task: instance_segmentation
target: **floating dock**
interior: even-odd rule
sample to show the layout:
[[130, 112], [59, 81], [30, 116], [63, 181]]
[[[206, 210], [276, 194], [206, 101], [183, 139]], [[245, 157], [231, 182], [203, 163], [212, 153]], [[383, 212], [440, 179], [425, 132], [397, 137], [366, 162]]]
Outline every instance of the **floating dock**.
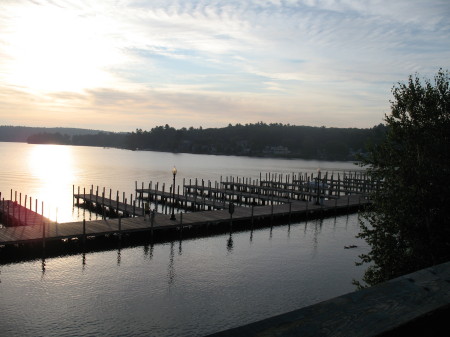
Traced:
[[350, 196], [343, 198], [324, 201], [322, 205], [317, 205], [313, 202], [293, 201], [288, 204], [257, 206], [248, 207], [236, 206], [232, 215], [227, 209], [184, 213], [178, 213], [175, 220], [171, 220], [169, 215], [154, 213], [148, 217], [140, 216], [89, 221], [82, 221], [58, 224], [53, 222], [36, 225], [8, 227], [0, 228], [0, 245], [24, 244], [29, 242], [71, 239], [77, 239], [84, 240], [88, 237], [104, 236], [113, 234], [118, 235], [135, 232], [157, 232], [169, 229], [177, 229], [181, 231], [185, 228], [219, 225], [232, 225], [232, 223], [245, 221], [251, 224], [257, 221], [287, 217], [315, 215], [319, 212], [323, 214], [328, 212], [353, 211], [368, 203], [366, 199], [357, 195]]
[[5, 224], [5, 226], [26, 226], [41, 225], [44, 223], [49, 224], [54, 222], [40, 214], [26, 207], [21, 205], [16, 201], [6, 200], [2, 200], [0, 203], [0, 212], [1, 222]]
[[[171, 185], [167, 191], [164, 184], [160, 190], [157, 184], [148, 183], [148, 188], [138, 188], [135, 182], [137, 199], [131, 195], [129, 200], [122, 193], [122, 201], [118, 192], [112, 198], [112, 190], [107, 197], [104, 188], [100, 195], [99, 189], [92, 186], [86, 194], [86, 189], [73, 188], [74, 205], [88, 207], [103, 215], [103, 219], [99, 220], [62, 223], [53, 222], [13, 201], [3, 201], [0, 211], [4, 217], [8, 216], [14, 226], [0, 228], [0, 246], [25, 244], [42, 241], [44, 246], [46, 241], [63, 240], [84, 240], [101, 236], [118, 235], [129, 233], [149, 232], [152, 236], [166, 230], [179, 230], [223, 225], [232, 227], [233, 223], [242, 223], [252, 226], [256, 223], [280, 220], [290, 222], [292, 218], [318, 217], [330, 213], [354, 212], [363, 206], [369, 204], [368, 193], [379, 186], [369, 179], [356, 175], [333, 178], [327, 174], [322, 177], [318, 174], [315, 178], [311, 176], [296, 176], [274, 179], [256, 180], [233, 178], [214, 183], [195, 180], [196, 183], [183, 181], [181, 192], [178, 185], [177, 194]], [[151, 212], [147, 215], [144, 208], [151, 202], [172, 208], [172, 215]], [[187, 211], [175, 214], [174, 209]]]

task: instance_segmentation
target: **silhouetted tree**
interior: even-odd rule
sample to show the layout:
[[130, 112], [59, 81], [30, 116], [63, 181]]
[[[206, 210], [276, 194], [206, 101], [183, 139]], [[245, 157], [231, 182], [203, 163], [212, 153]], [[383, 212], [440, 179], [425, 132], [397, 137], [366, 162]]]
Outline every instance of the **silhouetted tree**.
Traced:
[[370, 246], [370, 252], [360, 256], [361, 262], [370, 264], [362, 280], [370, 286], [419, 269], [450, 260], [450, 106], [449, 73], [440, 70], [435, 77], [434, 84], [427, 80], [422, 81], [416, 76], [410, 76], [408, 82], [394, 87], [392, 91], [394, 99], [391, 103], [391, 114], [384, 116], [388, 127], [387, 137], [381, 144], [373, 147], [363, 161], [372, 176], [382, 182], [382, 186], [373, 196], [373, 204], [363, 215], [359, 237], [364, 238]]

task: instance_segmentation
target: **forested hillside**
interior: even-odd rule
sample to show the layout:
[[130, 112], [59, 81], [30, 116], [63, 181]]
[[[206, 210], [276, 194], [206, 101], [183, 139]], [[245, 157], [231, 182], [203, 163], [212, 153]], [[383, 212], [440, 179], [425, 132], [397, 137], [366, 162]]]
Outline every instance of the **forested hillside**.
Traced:
[[52, 128], [36, 127], [14, 126], [0, 126], [0, 141], [5, 142], [27, 142], [27, 138], [32, 135], [39, 133], [49, 133], [47, 134], [57, 133], [64, 134], [69, 136], [76, 135], [80, 135], [95, 134], [101, 131], [97, 130], [92, 130], [76, 128], [66, 128], [58, 127]]
[[386, 130], [382, 124], [370, 129], [342, 128], [332, 128], [259, 123], [243, 125], [239, 124], [222, 128], [199, 129], [193, 128], [176, 130], [168, 125], [155, 127], [149, 131], [137, 130], [127, 136], [127, 147], [133, 149], [146, 149], [162, 151], [199, 153], [237, 155], [303, 158], [309, 159], [346, 160], [354, 159], [356, 153], [365, 152], [366, 146], [369, 142], [378, 143], [384, 136]]
[[[372, 143], [378, 143], [385, 137], [386, 127], [381, 124], [370, 129], [313, 127], [276, 124], [267, 124], [261, 123], [241, 125], [229, 125], [223, 128], [186, 128], [176, 129], [168, 125], [155, 127], [148, 131], [140, 129], [130, 133], [122, 133], [102, 132], [79, 129], [48, 129], [36, 128], [39, 132], [29, 135], [25, 138], [28, 143], [41, 144], [56, 144], [113, 147], [135, 150], [145, 150], [209, 154], [255, 156], [333, 160], [354, 160], [357, 154], [366, 152], [367, 144]], [[23, 136], [33, 130], [19, 128], [17, 135], [8, 138], [9, 141], [24, 141]], [[77, 134], [76, 130], [84, 131]], [[2, 130], [0, 126], [0, 136]]]

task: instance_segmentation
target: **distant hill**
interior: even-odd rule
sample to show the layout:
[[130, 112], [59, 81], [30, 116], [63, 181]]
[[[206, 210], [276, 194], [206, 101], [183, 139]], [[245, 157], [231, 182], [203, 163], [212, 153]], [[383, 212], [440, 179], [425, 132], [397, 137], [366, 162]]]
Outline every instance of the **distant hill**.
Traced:
[[27, 138], [30, 136], [41, 133], [56, 133], [65, 134], [70, 136], [77, 135], [88, 135], [97, 134], [103, 131], [98, 130], [94, 130], [77, 128], [71, 128], [57, 127], [53, 128], [37, 127], [15, 126], [0, 126], [0, 142], [27, 142]]
[[92, 130], [69, 128], [41, 128], [0, 126], [0, 141], [27, 142], [33, 144], [56, 144], [124, 148], [135, 150], [147, 150], [167, 152], [177, 152], [222, 155], [235, 155], [257, 157], [293, 158], [331, 160], [354, 160], [358, 155], [366, 153], [368, 144], [377, 144], [383, 140], [387, 131], [386, 126], [380, 124], [369, 129], [345, 128], [333, 128], [287, 125], [275, 123], [270, 125], [260, 122], [255, 124], [238, 124], [220, 128], [186, 128], [176, 129], [168, 125], [155, 127], [148, 131], [138, 129], [134, 132], [126, 133], [117, 133]]
[[204, 154], [251, 156], [264, 157], [293, 158], [331, 160], [354, 160], [358, 155], [367, 151], [367, 144], [378, 144], [385, 137], [386, 127], [381, 124], [369, 129], [345, 128], [334, 128], [286, 125], [277, 123], [267, 124], [260, 122], [255, 124], [237, 124], [222, 128], [196, 129], [192, 127], [188, 129], [184, 128], [178, 130], [167, 125], [154, 127], [149, 132], [139, 129], [127, 135], [125, 147], [131, 149], [137, 149], [170, 152], [180, 152]]

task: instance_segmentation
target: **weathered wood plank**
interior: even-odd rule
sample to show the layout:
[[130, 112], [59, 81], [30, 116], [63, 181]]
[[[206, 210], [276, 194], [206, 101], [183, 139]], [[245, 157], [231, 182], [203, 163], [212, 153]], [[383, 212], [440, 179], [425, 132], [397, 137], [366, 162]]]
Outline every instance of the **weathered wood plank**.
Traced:
[[[284, 204], [248, 207], [236, 206], [233, 215], [233, 221], [251, 220], [253, 210], [253, 217], [264, 218], [273, 217], [277, 217], [289, 214], [303, 214], [307, 212], [312, 212], [326, 210], [332, 210], [336, 208], [354, 207], [362, 203], [367, 203], [366, 199], [353, 195], [335, 200], [324, 200], [322, 205], [317, 205], [313, 202], [297, 201], [290, 201], [290, 204]], [[0, 245], [3, 245], [42, 239], [42, 224], [37, 225], [0, 228]], [[226, 223], [230, 222], [230, 215], [227, 209], [203, 211], [182, 214], [182, 224], [186, 226], [201, 226], [205, 224], [211, 223], [215, 224]], [[46, 223], [45, 234], [46, 240], [56, 240], [67, 237], [79, 237], [83, 235], [83, 221], [78, 221], [69, 223], [59, 224], [52, 222]], [[119, 231], [119, 218], [102, 220], [86, 221], [85, 235], [103, 235], [111, 233], [115, 233]], [[150, 220], [145, 220], [143, 216], [136, 217], [126, 217], [120, 219], [122, 231], [147, 231], [151, 226]], [[176, 221], [170, 220], [170, 215], [156, 214], [154, 219], [153, 226], [154, 230], [181, 226], [181, 214], [176, 214]], [[86, 200], [102, 200], [107, 207], [111, 200], [102, 198], [89, 194]], [[127, 205], [126, 210], [132, 212], [132, 207]], [[136, 210], [143, 210], [137, 207]], [[123, 203], [123, 211], [125, 207]]]
[[[396, 328], [402, 336], [401, 327], [405, 328], [408, 324], [437, 310], [444, 309], [449, 310], [450, 298], [450, 261], [443, 264], [424, 269], [415, 273], [409, 274], [376, 286], [351, 293], [287, 313], [210, 335], [216, 337], [239, 336], [338, 336], [379, 336], [389, 332]], [[427, 326], [425, 334], [418, 333], [418, 335], [434, 335], [438, 328], [440, 333], [435, 335], [442, 336], [448, 334], [447, 321], [437, 322], [441, 327]]]

